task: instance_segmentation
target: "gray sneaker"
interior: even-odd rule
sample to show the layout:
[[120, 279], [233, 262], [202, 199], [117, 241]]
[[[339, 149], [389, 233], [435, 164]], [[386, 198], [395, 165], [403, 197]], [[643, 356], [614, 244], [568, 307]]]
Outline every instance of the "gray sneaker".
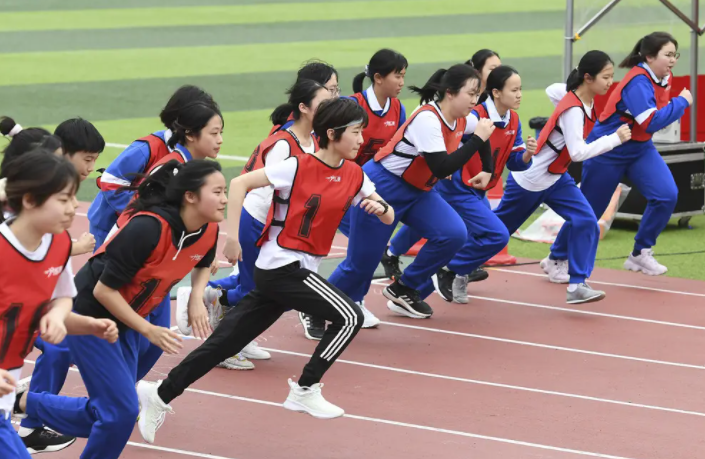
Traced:
[[467, 287], [468, 283], [468, 275], [456, 275], [453, 280], [452, 287], [453, 302], [462, 304], [466, 304], [469, 302], [468, 299]]
[[567, 304], [578, 304], [599, 301], [605, 298], [605, 291], [596, 290], [592, 289], [587, 283], [582, 283], [578, 285], [576, 290], [572, 292], [567, 292]]

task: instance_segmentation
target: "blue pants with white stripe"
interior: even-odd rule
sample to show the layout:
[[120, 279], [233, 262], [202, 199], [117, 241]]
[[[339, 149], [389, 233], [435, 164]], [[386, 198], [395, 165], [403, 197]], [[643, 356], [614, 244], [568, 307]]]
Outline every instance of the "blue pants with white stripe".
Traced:
[[[581, 185], [580, 189], [596, 216], [600, 217], [605, 211], [623, 175], [628, 177], [648, 202], [643, 215], [635, 238], [634, 251], [639, 252], [643, 249], [655, 246], [657, 238], [665, 228], [676, 206], [678, 195], [678, 190], [671, 172], [652, 142], [642, 143], [641, 150], [635, 155], [621, 157], [610, 153], [583, 162]], [[563, 225], [551, 249], [552, 258], [562, 260], [569, 259], [570, 240], [573, 227], [569, 225]]]
[[569, 236], [569, 274], [571, 283], [582, 283], [590, 276], [593, 269], [600, 232], [596, 217], [587, 201], [571, 177], [565, 172], [557, 182], [547, 189], [539, 192], [528, 191], [519, 185], [510, 173], [501, 202], [495, 211], [496, 215], [505, 225], [510, 234], [514, 233], [532, 214], [542, 203], [546, 203], [549, 207], [565, 220], [570, 229]]
[[357, 302], [362, 301], [369, 290], [373, 276], [395, 227], [398, 222], [402, 221], [428, 240], [414, 261], [406, 268], [401, 280], [404, 285], [416, 289], [423, 299], [431, 294], [434, 288], [431, 278], [439, 268], [446, 265], [466, 241], [467, 231], [462, 220], [455, 210], [434, 190], [423, 192], [413, 187], [388, 171], [375, 161], [370, 161], [362, 168], [375, 184], [377, 193], [395, 210], [395, 220], [393, 225], [385, 225], [377, 217], [364, 212], [357, 206], [349, 208], [350, 220], [349, 244], [346, 259], [338, 266], [329, 279], [331, 283], [340, 289]]
[[31, 455], [28, 452], [22, 440], [11, 424], [11, 417], [5, 415], [4, 411], [0, 410], [0, 454], [3, 459], [31, 459]]
[[[465, 275], [471, 273], [504, 248], [509, 241], [509, 234], [505, 226], [492, 210], [484, 192], [472, 190], [462, 193], [447, 193], [439, 190], [440, 194], [462, 218], [468, 231], [467, 241], [447, 265], [450, 270], [458, 274]], [[421, 239], [421, 235], [409, 227], [405, 225], [394, 235], [390, 244], [390, 250], [395, 256], [400, 256], [408, 252], [411, 247]]]
[[113, 344], [93, 336], [67, 336], [66, 340], [72, 357], [79, 369], [82, 378], [88, 392], [89, 398], [60, 396], [47, 393], [28, 393], [26, 412], [54, 430], [70, 436], [89, 438], [80, 459], [117, 459], [126, 445], [134, 428], [139, 411], [137, 394], [135, 389], [140, 341], [140, 335], [132, 329], [121, 331], [119, 341]]
[[255, 263], [259, 255], [260, 249], [256, 244], [264, 229], [264, 224], [251, 216], [244, 207], [242, 210], [239, 228], [239, 239], [242, 250], [242, 261], [238, 261], [238, 274], [229, 276], [225, 278], [209, 282], [209, 285], [214, 288], [220, 288], [227, 292], [228, 305], [235, 306], [251, 291], [255, 288], [254, 275]]

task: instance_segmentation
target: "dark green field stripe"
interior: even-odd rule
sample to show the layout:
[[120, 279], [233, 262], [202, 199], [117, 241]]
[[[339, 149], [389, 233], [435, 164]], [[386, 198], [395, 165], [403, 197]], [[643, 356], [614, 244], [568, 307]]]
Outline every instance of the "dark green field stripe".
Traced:
[[[285, 89], [292, 84], [295, 74], [291, 72], [264, 72], [264, 73], [118, 81], [0, 87], [0, 97], [4, 111], [25, 125], [50, 124], [75, 116], [81, 116], [94, 121], [117, 119], [149, 117], [155, 116], [173, 91], [181, 84], [196, 84], [211, 92], [224, 111], [247, 111], [273, 107], [286, 101]], [[507, 63], [515, 66], [524, 77], [526, 89], [543, 88], [553, 81], [552, 76], [560, 73], [561, 59], [556, 57], [510, 59]], [[413, 65], [408, 72], [407, 85], [421, 85], [436, 69], [455, 63], [449, 62], [443, 64], [427, 64]], [[351, 94], [351, 80], [362, 68], [339, 69], [341, 86], [344, 94]], [[414, 97], [405, 88], [401, 98]]]
[[[0, 4], [0, 12], [19, 11], [62, 11], [92, 9], [116, 9], [150, 7], [181, 7], [194, 5], [194, 0], [124, 0], [118, 1], [108, 0], [4, 0]], [[350, 0], [200, 0], [198, 5], [203, 6], [234, 5], [286, 3], [301, 3], [342, 2]], [[398, 0], [383, 0], [387, 1], [400, 1]]]
[[93, 30], [76, 30], [0, 32], [0, 41], [15, 44], [9, 51], [13, 53], [43, 51], [66, 51], [96, 49], [114, 49], [198, 46], [212, 46], [267, 43], [286, 43], [293, 40], [300, 41], [343, 40], [347, 39], [410, 36], [436, 31], [438, 35], [495, 32], [500, 21], [506, 29], [513, 32], [549, 29], [562, 20], [563, 12], [529, 12], [522, 15], [490, 14], [443, 16], [421, 18], [390, 18], [359, 20], [320, 21], [206, 26], [115, 29], [106, 29], [97, 33]]

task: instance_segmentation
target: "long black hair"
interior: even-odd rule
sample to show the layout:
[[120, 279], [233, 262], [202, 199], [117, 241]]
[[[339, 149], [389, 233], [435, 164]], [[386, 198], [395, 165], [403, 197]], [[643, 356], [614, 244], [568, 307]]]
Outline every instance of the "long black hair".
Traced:
[[352, 85], [353, 93], [359, 93], [363, 91], [363, 82], [366, 77], [370, 78], [374, 84], [374, 76], [378, 74], [383, 77], [395, 72], [400, 73], [408, 67], [408, 61], [402, 54], [390, 49], [381, 49], [374, 54], [370, 60], [364, 72], [360, 73], [354, 77]]
[[294, 120], [298, 120], [301, 114], [300, 108], [300, 104], [310, 107], [312, 102], [319, 90], [326, 89], [322, 83], [309, 79], [300, 79], [295, 82], [293, 86], [288, 89], [286, 93], [289, 95], [288, 102], [280, 105], [274, 110], [270, 116], [271, 121], [275, 125], [282, 125], [286, 123], [289, 116], [293, 115]]
[[338, 72], [332, 65], [320, 60], [310, 60], [303, 65], [301, 69], [297, 73], [297, 80], [310, 79], [324, 85], [334, 76], [338, 77]]
[[447, 92], [451, 94], [456, 94], [461, 90], [468, 80], [473, 79], [478, 81], [478, 88], [481, 81], [481, 77], [478, 71], [469, 65], [465, 64], [456, 64], [447, 69], [440, 69], [435, 72], [424, 85], [423, 87], [411, 86], [410, 90], [420, 95], [421, 105], [436, 100], [440, 102], [443, 100]]
[[518, 71], [512, 67], [507, 65], [500, 65], [492, 70], [488, 76], [485, 90], [478, 101], [478, 104], [482, 103], [493, 95], [493, 90], [496, 89], [502, 91], [508, 79], [514, 75], [518, 75]]
[[183, 113], [187, 111], [193, 106], [197, 104], [203, 104], [211, 106], [216, 111], [220, 114], [220, 109], [211, 95], [199, 87], [192, 85], [184, 85], [177, 89], [170, 98], [160, 114], [160, 118], [164, 126], [168, 129], [172, 129], [173, 123], [182, 117]]
[[[0, 196], [2, 200], [15, 215], [19, 215], [23, 208], [22, 204], [24, 197], [28, 195], [35, 206], [40, 207], [53, 195], [62, 191], [70, 184], [72, 195], [78, 190], [80, 183], [80, 177], [73, 164], [63, 157], [55, 155], [53, 151], [40, 148], [36, 148], [13, 159], [3, 166], [3, 170], [5, 185], [4, 196]], [[4, 220], [0, 215], [0, 222]]]
[[171, 125], [172, 134], [167, 143], [170, 148], [175, 148], [177, 143], [185, 146], [188, 135], [199, 137], [203, 129], [214, 116], [219, 116], [224, 126], [224, 120], [219, 108], [213, 105], [199, 102], [187, 107], [180, 111], [178, 118]]
[[313, 129], [318, 138], [318, 142], [321, 148], [327, 148], [329, 143], [328, 130], [334, 129], [334, 136], [333, 141], [339, 141], [348, 126], [352, 123], [360, 121], [363, 128], [367, 126], [368, 118], [366, 111], [355, 101], [347, 98], [334, 98], [322, 102], [319, 106], [315, 114], [313, 122]]
[[630, 53], [619, 65], [620, 68], [630, 68], [635, 66], [642, 62], [646, 62], [646, 57], [656, 57], [663, 46], [669, 43], [673, 43], [677, 50], [678, 46], [678, 42], [672, 35], [666, 32], [654, 32], [645, 36], [638, 41], [633, 49]]
[[608, 64], [614, 64], [609, 55], [602, 51], [596, 50], [590, 50], [581, 59], [577, 67], [570, 72], [566, 82], [566, 87], [567, 91], [576, 91], [584, 81], [585, 73], [595, 78]]
[[192, 160], [182, 165], [176, 160], [172, 160], [153, 171], [150, 175], [144, 176], [144, 180], [137, 186], [122, 187], [119, 191], [136, 191], [136, 197], [128, 206], [126, 210], [129, 216], [157, 205], [166, 205], [181, 208], [185, 192], [192, 192], [197, 194], [206, 181], [207, 177], [213, 173], [222, 171], [220, 164], [216, 161], [204, 160]]

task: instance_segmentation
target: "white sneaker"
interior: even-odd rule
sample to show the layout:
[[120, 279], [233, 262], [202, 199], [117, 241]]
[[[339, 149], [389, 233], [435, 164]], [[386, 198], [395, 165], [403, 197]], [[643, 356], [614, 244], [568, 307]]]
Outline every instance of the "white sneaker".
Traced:
[[158, 389], [161, 384], [161, 380], [156, 384], [144, 381], [140, 381], [137, 386], [137, 394], [141, 407], [139, 415], [138, 426], [140, 432], [144, 440], [150, 444], [154, 443], [156, 431], [160, 428], [164, 421], [167, 413], [174, 413], [171, 407], [163, 402], [158, 394]]
[[256, 341], [251, 341], [247, 346], [241, 350], [240, 355], [246, 359], [259, 360], [267, 360], [271, 358], [271, 354], [265, 350], [261, 349]]
[[653, 249], [642, 249], [640, 255], [635, 257], [632, 253], [624, 263], [624, 268], [631, 271], [642, 272], [645, 274], [654, 276], [665, 274], [668, 270], [666, 267], [657, 262], [653, 256]]
[[223, 307], [220, 304], [218, 300], [223, 294], [222, 290], [208, 286], [207, 286], [204, 292], [203, 300], [208, 312], [210, 325], [214, 331], [222, 319], [224, 315]]
[[181, 287], [177, 289], [176, 302], [176, 311], [175, 313], [177, 326], [181, 334], [188, 336], [192, 335], [192, 329], [188, 324], [188, 304], [191, 292], [191, 287]]
[[550, 282], [562, 284], [569, 283], [570, 279], [568, 272], [569, 265], [568, 260], [551, 260], [548, 256], [540, 262], [540, 266], [548, 276]]
[[283, 404], [283, 407], [293, 411], [307, 413], [314, 417], [321, 419], [330, 419], [343, 416], [345, 410], [332, 404], [324, 399], [321, 393], [322, 383], [315, 384], [310, 387], [301, 387], [296, 383], [289, 379], [290, 392], [286, 400]]
[[364, 300], [356, 303], [360, 308], [363, 313], [364, 317], [364, 321], [362, 327], [364, 329], [377, 327], [381, 321], [370, 311], [366, 308], [364, 304]]
[[251, 370], [255, 368], [255, 365], [242, 355], [237, 353], [236, 355], [225, 360], [217, 365], [217, 367], [226, 369], [231, 370]]
[[456, 274], [453, 280], [452, 285], [452, 290], [453, 302], [461, 304], [466, 304], [469, 302], [467, 289], [468, 285], [468, 275], [460, 275]]

